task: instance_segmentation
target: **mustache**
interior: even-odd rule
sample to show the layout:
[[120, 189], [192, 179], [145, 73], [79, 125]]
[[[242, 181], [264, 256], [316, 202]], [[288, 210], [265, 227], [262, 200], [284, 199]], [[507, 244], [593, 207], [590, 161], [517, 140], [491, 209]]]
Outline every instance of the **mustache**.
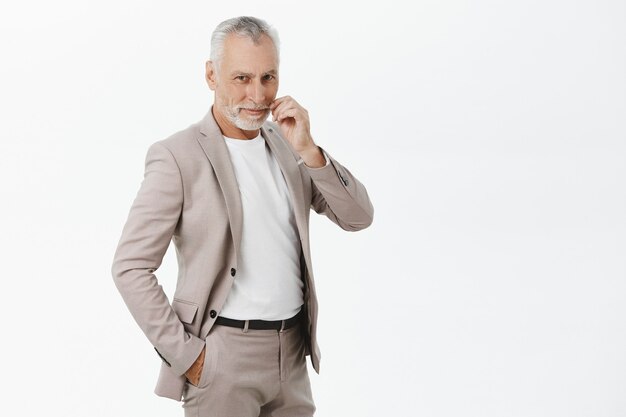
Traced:
[[269, 106], [265, 105], [259, 105], [253, 106], [255, 105], [250, 105], [248, 106], [239, 106], [238, 109], [239, 110], [245, 109], [250, 110], [268, 110], [270, 109]]

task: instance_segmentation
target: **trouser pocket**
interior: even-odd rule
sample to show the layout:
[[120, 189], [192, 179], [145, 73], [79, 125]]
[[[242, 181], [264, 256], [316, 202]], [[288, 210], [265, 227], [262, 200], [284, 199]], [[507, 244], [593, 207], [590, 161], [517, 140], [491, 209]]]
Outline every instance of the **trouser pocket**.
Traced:
[[219, 352], [217, 348], [214, 340], [216, 336], [215, 332], [211, 332], [205, 340], [205, 357], [201, 375], [200, 380], [198, 384], [198, 388], [202, 388], [206, 387], [211, 384], [215, 376], [217, 363]]

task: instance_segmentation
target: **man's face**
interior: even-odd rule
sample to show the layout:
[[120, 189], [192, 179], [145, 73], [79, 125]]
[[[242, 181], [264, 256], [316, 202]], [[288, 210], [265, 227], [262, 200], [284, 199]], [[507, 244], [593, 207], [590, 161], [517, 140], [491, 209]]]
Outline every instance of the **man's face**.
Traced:
[[251, 131], [259, 129], [270, 114], [269, 106], [275, 98], [278, 90], [278, 56], [273, 43], [268, 36], [263, 35], [257, 45], [249, 38], [229, 34], [224, 43], [223, 55], [217, 69], [212, 62], [207, 62], [207, 81], [211, 89], [215, 91], [215, 101], [214, 106], [215, 116], [222, 130], [230, 130], [234, 128]]

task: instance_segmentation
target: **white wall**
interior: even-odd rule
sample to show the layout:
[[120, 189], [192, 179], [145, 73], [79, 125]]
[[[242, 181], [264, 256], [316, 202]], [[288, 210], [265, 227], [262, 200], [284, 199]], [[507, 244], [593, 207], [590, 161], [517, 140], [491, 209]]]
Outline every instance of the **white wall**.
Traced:
[[[311, 375], [319, 416], [626, 417], [626, 229], [626, 3], [618, 0], [439, 1], [327, 2], [266, 1], [210, 2], [121, 1], [93, 2], [62, 0], [54, 2], [28, 1], [0, 6], [0, 76], [2, 216], [2, 333], [3, 416], [182, 416], [181, 404], [152, 395], [160, 360], [128, 313], [110, 278], [110, 263], [129, 208], [142, 179], [144, 158], [148, 145], [202, 118], [213, 99], [202, 78], [210, 34], [219, 21], [241, 14], [257, 15], [276, 25], [282, 37], [281, 94], [291, 94], [310, 111], [314, 138], [367, 185], [376, 209], [375, 225], [357, 234], [345, 233], [321, 217], [312, 218], [312, 242], [321, 307], [320, 341], [323, 354], [322, 375]], [[172, 250], [157, 274], [169, 292], [173, 288], [176, 268]]]

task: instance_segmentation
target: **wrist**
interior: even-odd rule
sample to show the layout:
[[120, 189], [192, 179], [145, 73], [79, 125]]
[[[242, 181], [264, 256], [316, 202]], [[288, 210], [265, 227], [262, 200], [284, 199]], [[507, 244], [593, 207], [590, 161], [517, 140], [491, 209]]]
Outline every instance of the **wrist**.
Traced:
[[320, 148], [316, 145], [313, 145], [299, 152], [299, 154], [306, 166], [313, 168], [320, 168], [326, 165], [326, 161], [324, 156]]

